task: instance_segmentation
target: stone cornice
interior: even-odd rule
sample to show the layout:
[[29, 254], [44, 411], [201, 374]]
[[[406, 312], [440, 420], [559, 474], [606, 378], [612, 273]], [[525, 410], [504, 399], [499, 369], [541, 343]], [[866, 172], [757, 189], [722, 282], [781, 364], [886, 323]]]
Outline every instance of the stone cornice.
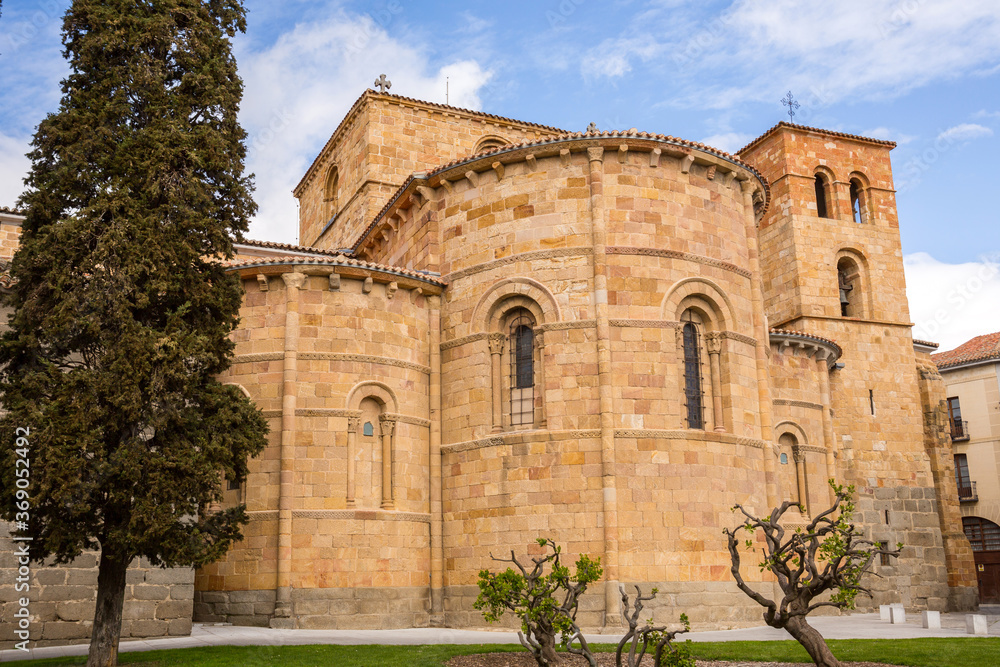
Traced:
[[460, 269], [441, 277], [442, 280], [449, 283], [483, 272], [492, 270], [518, 262], [558, 257], [581, 256], [589, 256], [593, 254], [593, 248], [585, 247], [572, 247], [533, 251], [510, 255], [505, 257]]

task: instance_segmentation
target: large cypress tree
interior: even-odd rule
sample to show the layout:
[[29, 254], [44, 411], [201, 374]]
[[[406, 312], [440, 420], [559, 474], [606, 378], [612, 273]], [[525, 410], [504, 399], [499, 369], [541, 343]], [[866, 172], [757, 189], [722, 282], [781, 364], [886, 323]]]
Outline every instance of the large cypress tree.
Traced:
[[[215, 377], [230, 364], [233, 346], [227, 335], [235, 328], [243, 291], [237, 277], [226, 272], [219, 259], [233, 257], [233, 240], [241, 237], [254, 210], [251, 179], [243, 176], [244, 132], [236, 120], [242, 89], [229, 40], [246, 26], [241, 0], [75, 0], [64, 17], [63, 42], [71, 67], [59, 109], [39, 125], [29, 154], [32, 166], [20, 204], [25, 214], [20, 248], [12, 262], [14, 314], [0, 344], [0, 399], [7, 412], [0, 423], [3, 489], [14, 489], [16, 428], [29, 428], [30, 519], [19, 532], [32, 538], [30, 556], [66, 562], [88, 549], [100, 549], [97, 601], [88, 667], [116, 665], [127, 566], [140, 555], [162, 566], [199, 565], [223, 556], [247, 519], [242, 506], [219, 511], [223, 481], [244, 478], [248, 460], [265, 446], [266, 424], [257, 408], [236, 387], [223, 385]], [[14, 495], [3, 493], [3, 517], [15, 520]]]

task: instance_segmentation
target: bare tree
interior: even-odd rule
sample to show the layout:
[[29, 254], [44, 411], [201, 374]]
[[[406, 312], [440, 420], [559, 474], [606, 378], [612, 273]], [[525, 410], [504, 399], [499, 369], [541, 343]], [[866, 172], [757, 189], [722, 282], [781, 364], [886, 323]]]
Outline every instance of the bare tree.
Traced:
[[[732, 509], [741, 511], [746, 520], [743, 525], [733, 529], [724, 529], [731, 557], [731, 571], [739, 588], [752, 599], [765, 608], [764, 619], [769, 626], [786, 630], [805, 648], [816, 665], [823, 667], [840, 667], [841, 663], [834, 657], [821, 634], [806, 622], [806, 615], [821, 607], [853, 608], [859, 592], [871, 596], [871, 592], [860, 583], [863, 576], [870, 571], [874, 558], [882, 554], [898, 558], [902, 544], [892, 551], [864, 538], [850, 521], [855, 509], [853, 485], [845, 488], [830, 481], [836, 495], [833, 505], [818, 515], [806, 527], [798, 527], [788, 535], [781, 525], [782, 516], [790, 507], [798, 507], [797, 503], [786, 502], [773, 510], [768, 518], [758, 518], [738, 504]], [[741, 559], [737, 534], [742, 529], [754, 535], [761, 530], [764, 540], [764, 558], [759, 567], [773, 573], [783, 594], [780, 602], [772, 601], [751, 588], [744, 580], [740, 571]], [[828, 600], [813, 601], [826, 592], [833, 592]], [[746, 539], [745, 546], [749, 550], [753, 549], [753, 539]]]
[[664, 626], [653, 626], [650, 618], [644, 627], [639, 628], [639, 621], [644, 602], [654, 599], [659, 589], [653, 588], [649, 596], [643, 596], [640, 587], [636, 585], [636, 595], [634, 608], [631, 607], [629, 597], [623, 585], [619, 585], [622, 601], [622, 615], [629, 629], [618, 644], [616, 654], [616, 667], [622, 667], [622, 652], [628, 645], [628, 652], [625, 656], [627, 667], [639, 667], [645, 655], [651, 646], [655, 647], [653, 658], [653, 667], [662, 667], [666, 649], [667, 664], [679, 667], [695, 667], [695, 662], [685, 647], [678, 649], [671, 644], [676, 635], [690, 631], [690, 624], [685, 613], [680, 615], [680, 621], [685, 626], [681, 630], [670, 631]]
[[[576, 621], [579, 599], [590, 583], [599, 579], [602, 574], [600, 559], [594, 560], [582, 554], [576, 563], [576, 573], [571, 575], [568, 567], [561, 563], [561, 548], [548, 539], [541, 538], [536, 541], [543, 548], [543, 555], [532, 558], [533, 566], [530, 571], [518, 561], [512, 550], [510, 559], [491, 557], [494, 561], [514, 564], [518, 571], [508, 567], [503, 573], [494, 574], [484, 569], [479, 574], [480, 593], [473, 607], [483, 610], [484, 618], [491, 623], [497, 621], [507, 611], [513, 612], [521, 621], [521, 629], [518, 634], [521, 644], [531, 652], [540, 667], [553, 667], [562, 663], [562, 658], [556, 650], [556, 636], [560, 636], [562, 645], [569, 653], [585, 657], [592, 667], [597, 667], [597, 663]], [[563, 591], [561, 603], [555, 598]], [[544, 553], [545, 548], [551, 549], [551, 553]], [[545, 574], [546, 567], [551, 567], [551, 571]]]

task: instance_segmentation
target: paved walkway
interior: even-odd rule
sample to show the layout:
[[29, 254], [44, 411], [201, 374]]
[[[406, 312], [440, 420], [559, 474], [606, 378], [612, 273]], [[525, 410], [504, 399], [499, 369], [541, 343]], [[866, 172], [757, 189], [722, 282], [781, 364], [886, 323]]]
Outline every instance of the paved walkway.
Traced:
[[[120, 648], [122, 652], [222, 645], [259, 646], [326, 644], [357, 645], [373, 644], [392, 645], [518, 643], [516, 633], [505, 631], [463, 630], [436, 628], [391, 630], [281, 630], [238, 626], [194, 624], [191, 636], [121, 642]], [[941, 614], [942, 627], [939, 631], [922, 629], [920, 614], [907, 614], [907, 623], [894, 625], [880, 619], [879, 614], [858, 614], [837, 617], [831, 616], [810, 618], [809, 622], [828, 639], [874, 638], [887, 639], [934, 637], [968, 637], [965, 628], [965, 613]], [[786, 640], [791, 638], [785, 631], [763, 626], [733, 630], [694, 632], [681, 636], [696, 641]], [[85, 655], [88, 648], [86, 644], [67, 646], [34, 648], [27, 652], [12, 650], [0, 651], [0, 662], [62, 656]], [[987, 615], [989, 636], [1000, 636], [1000, 607], [985, 608], [980, 612]], [[588, 642], [617, 643], [621, 635], [586, 634]]]

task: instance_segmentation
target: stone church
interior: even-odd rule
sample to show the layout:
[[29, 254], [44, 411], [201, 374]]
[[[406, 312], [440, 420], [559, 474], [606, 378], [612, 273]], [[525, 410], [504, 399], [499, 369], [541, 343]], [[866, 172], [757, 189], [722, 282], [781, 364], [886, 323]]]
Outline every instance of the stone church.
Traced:
[[[702, 629], [758, 622], [761, 610], [733, 585], [723, 528], [736, 525], [735, 502], [762, 512], [788, 499], [801, 504], [800, 523], [831, 504], [830, 479], [858, 487], [859, 525], [872, 540], [906, 544], [898, 561], [876, 565], [874, 605], [899, 602], [911, 609], [969, 610], [978, 604], [972, 553], [961, 526], [942, 381], [929, 355], [936, 346], [911, 337], [888, 142], [781, 122], [733, 155], [693, 141], [635, 130], [574, 132], [369, 90], [354, 104], [293, 191], [300, 204], [300, 246], [266, 242], [241, 243], [233, 267], [246, 287], [234, 362], [224, 381], [241, 386], [270, 419], [270, 444], [242, 483], [227, 490], [227, 502], [245, 502], [252, 520], [225, 559], [194, 574], [194, 620], [305, 628], [471, 627], [485, 625], [473, 607], [479, 570], [500, 567], [489, 556], [536, 553], [538, 537], [553, 538], [567, 554], [600, 557], [606, 576], [584, 597], [580, 624], [592, 628], [620, 624], [618, 583], [657, 586], [656, 620], [673, 621], [682, 610]], [[749, 557], [746, 578], [770, 588]]]

